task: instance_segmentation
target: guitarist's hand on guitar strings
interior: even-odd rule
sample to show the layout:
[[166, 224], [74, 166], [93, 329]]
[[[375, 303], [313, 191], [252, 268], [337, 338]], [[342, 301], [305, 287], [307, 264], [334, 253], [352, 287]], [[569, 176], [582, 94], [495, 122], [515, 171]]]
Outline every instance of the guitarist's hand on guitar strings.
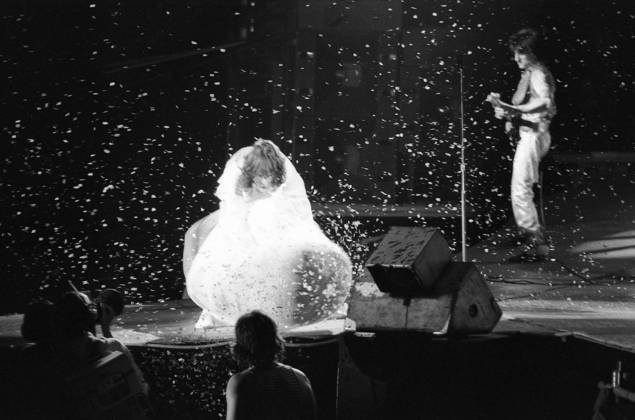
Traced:
[[496, 119], [501, 119], [508, 118], [509, 116], [509, 114], [501, 107], [495, 106], [494, 109], [494, 114]]
[[490, 103], [494, 110], [495, 119], [504, 119], [506, 120], [504, 128], [506, 133], [510, 139], [514, 142], [518, 140], [518, 128], [514, 121], [514, 117], [520, 113], [509, 104], [505, 103], [500, 100], [500, 93], [492, 92], [487, 97], [485, 101]]

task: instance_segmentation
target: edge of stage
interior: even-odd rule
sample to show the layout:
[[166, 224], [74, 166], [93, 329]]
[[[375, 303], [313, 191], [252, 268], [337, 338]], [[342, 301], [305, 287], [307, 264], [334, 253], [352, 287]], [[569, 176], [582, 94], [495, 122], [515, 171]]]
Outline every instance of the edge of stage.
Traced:
[[[563, 337], [572, 336], [624, 351], [635, 353], [635, 259], [630, 254], [624, 255], [624, 251], [635, 252], [635, 230], [621, 234], [610, 233], [620, 228], [620, 220], [602, 223], [603, 230], [589, 224], [578, 232], [581, 240], [567, 246], [558, 242], [558, 230], [551, 230], [556, 250], [549, 262], [514, 264], [503, 261], [517, 249], [502, 244], [509, 241], [510, 232], [504, 229], [489, 239], [468, 249], [468, 259], [473, 260], [484, 277], [503, 312], [502, 318], [491, 333], [478, 336], [482, 338], [519, 334], [531, 334]], [[114, 321], [112, 328], [113, 336], [129, 346], [196, 348], [225, 344], [232, 339], [233, 331], [231, 327], [211, 329], [195, 329], [194, 325], [201, 311], [191, 300], [183, 299], [158, 303], [131, 305], [126, 307], [123, 314]], [[337, 336], [343, 333], [356, 331], [355, 322], [344, 317], [284, 331], [283, 336], [314, 340]], [[20, 346], [23, 342], [20, 333], [22, 314], [0, 316], [0, 346]], [[599, 250], [592, 258], [580, 258], [580, 249], [585, 249], [586, 244], [591, 244]], [[619, 253], [620, 258], [610, 258], [615, 252]]]
[[[503, 229], [467, 250], [468, 260], [475, 262], [503, 312], [502, 318], [490, 334], [480, 335], [481, 338], [518, 334], [532, 334], [564, 337], [572, 336], [617, 349], [635, 353], [635, 225], [628, 213], [614, 218], [586, 224], [576, 229], [566, 225], [552, 226], [549, 230], [555, 250], [549, 261], [538, 263], [506, 263], [505, 259], [519, 250], [511, 244], [511, 229]], [[201, 310], [190, 300], [185, 299], [156, 303], [126, 306], [123, 314], [114, 321], [112, 328], [113, 336], [129, 346], [172, 346], [186, 348], [225, 344], [232, 339], [233, 331], [230, 327], [203, 330], [193, 328]], [[283, 336], [307, 339], [321, 339], [356, 330], [354, 320], [341, 318], [284, 331]], [[0, 346], [19, 346], [24, 343], [20, 334], [21, 314], [0, 316]]]

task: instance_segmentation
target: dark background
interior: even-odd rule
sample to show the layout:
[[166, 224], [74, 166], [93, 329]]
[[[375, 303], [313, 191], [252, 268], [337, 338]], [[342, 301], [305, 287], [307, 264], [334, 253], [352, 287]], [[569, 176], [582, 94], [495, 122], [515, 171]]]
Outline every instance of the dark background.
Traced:
[[[0, 187], [1, 288], [0, 312], [18, 312], [34, 296], [55, 297], [71, 280], [79, 289], [121, 288], [132, 302], [179, 298], [183, 289], [181, 258], [183, 234], [192, 223], [217, 207], [214, 185], [230, 152], [258, 137], [274, 138], [295, 161], [305, 176], [312, 200], [351, 203], [456, 203], [458, 199], [458, 94], [457, 55], [463, 55], [469, 201], [474, 210], [469, 229], [482, 232], [497, 228], [508, 216], [507, 186], [513, 152], [484, 98], [491, 90], [510, 96], [519, 75], [505, 44], [509, 33], [529, 24], [543, 33], [542, 56], [556, 77], [558, 114], [553, 126], [553, 153], [631, 152], [635, 142], [632, 108], [635, 11], [631, 1], [378, 1], [308, 2], [175, 1], [6, 1], [2, 2], [2, 41], [0, 56], [5, 83], [0, 100], [0, 112], [3, 148]], [[311, 143], [304, 159], [296, 139], [302, 112], [295, 109], [310, 92], [299, 89], [298, 51], [308, 32], [314, 41], [315, 63]], [[338, 219], [319, 221], [354, 255], [364, 227]], [[388, 42], [397, 53], [398, 79], [386, 81], [381, 46]], [[351, 69], [361, 69], [361, 80], [345, 80]]]

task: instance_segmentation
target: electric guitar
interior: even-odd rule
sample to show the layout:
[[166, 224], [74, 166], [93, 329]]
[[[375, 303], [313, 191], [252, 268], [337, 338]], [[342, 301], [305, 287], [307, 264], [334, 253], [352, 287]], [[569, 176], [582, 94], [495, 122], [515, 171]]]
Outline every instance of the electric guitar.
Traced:
[[495, 111], [495, 117], [498, 119], [504, 119], [511, 123], [511, 128], [507, 129], [506, 126], [506, 133], [509, 139], [514, 143], [518, 141], [520, 137], [519, 134], [519, 122], [520, 120], [519, 113], [511, 111], [505, 107], [507, 104], [501, 101], [499, 93], [492, 92], [486, 97], [485, 101], [491, 104]]

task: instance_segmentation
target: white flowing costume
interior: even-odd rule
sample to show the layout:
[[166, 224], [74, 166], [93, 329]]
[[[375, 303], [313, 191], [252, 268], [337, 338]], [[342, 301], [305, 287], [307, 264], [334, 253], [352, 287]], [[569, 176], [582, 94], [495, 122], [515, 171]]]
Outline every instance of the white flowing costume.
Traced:
[[289, 160], [284, 156], [286, 181], [266, 196], [255, 198], [238, 186], [245, 158], [253, 148], [249, 146], [239, 150], [227, 162], [216, 192], [220, 205], [218, 222], [199, 249], [186, 276], [187, 292], [191, 299], [204, 310], [196, 327], [206, 327], [235, 324], [238, 317], [251, 310], [260, 310], [272, 317], [282, 329], [321, 321], [343, 310], [352, 280], [351, 261], [342, 249], [326, 237], [313, 219], [303, 180]]

